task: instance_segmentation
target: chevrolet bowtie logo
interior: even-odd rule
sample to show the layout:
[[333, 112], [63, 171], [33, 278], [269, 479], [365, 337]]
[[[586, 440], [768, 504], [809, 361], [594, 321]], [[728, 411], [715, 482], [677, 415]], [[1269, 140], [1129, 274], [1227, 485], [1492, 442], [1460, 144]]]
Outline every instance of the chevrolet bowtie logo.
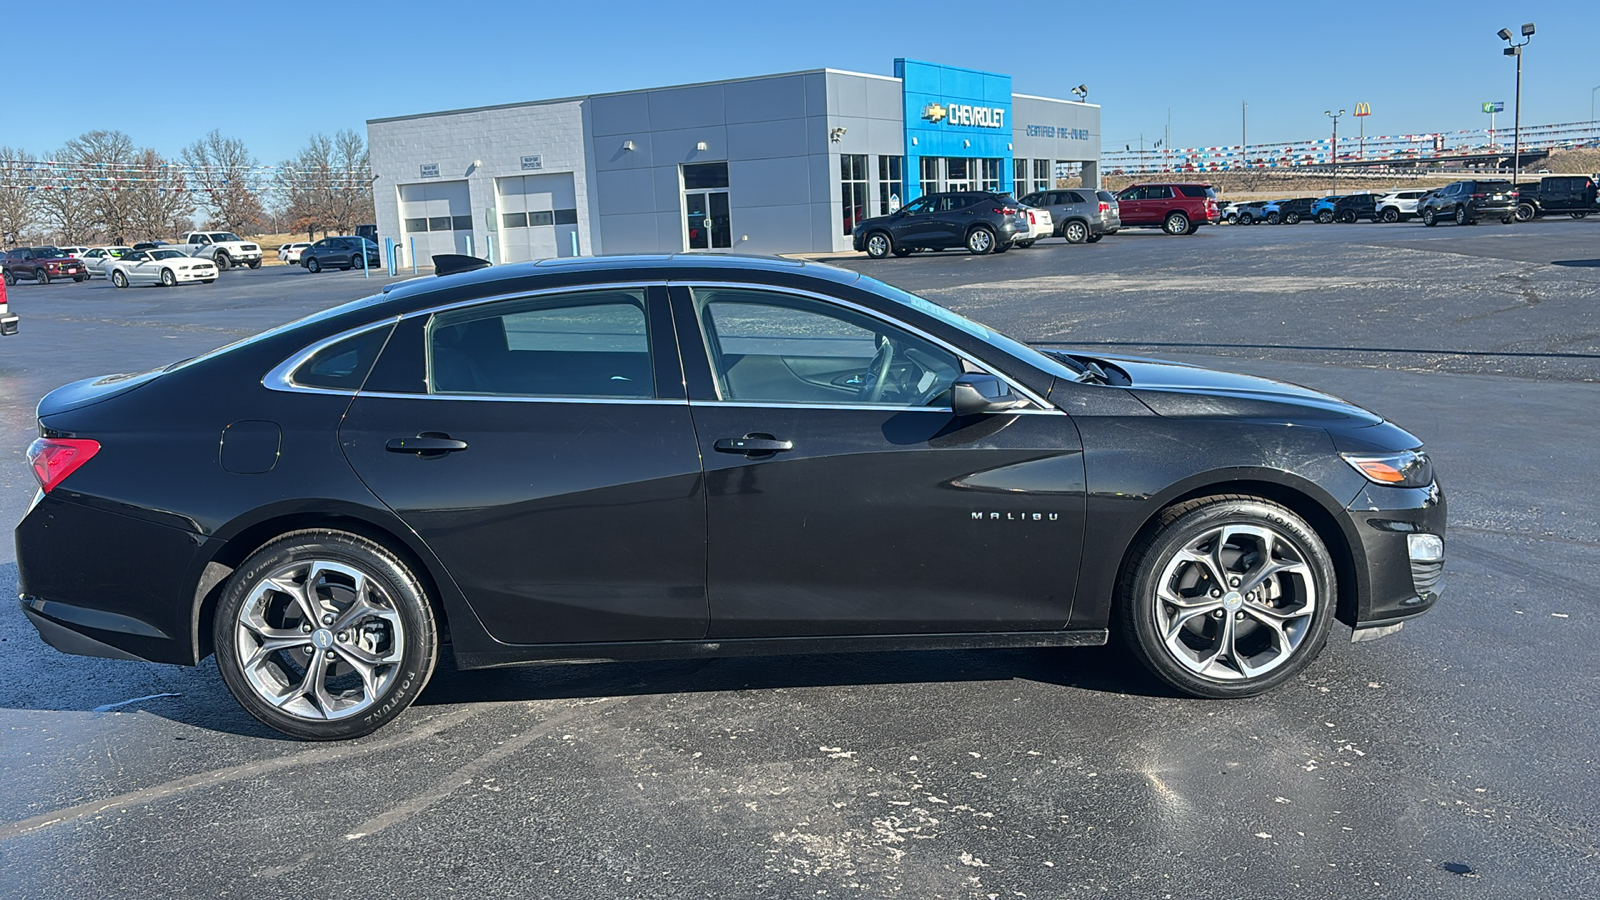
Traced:
[[934, 123], [938, 123], [945, 119], [947, 115], [947, 109], [937, 103], [931, 103], [922, 110], [922, 117], [927, 120]]

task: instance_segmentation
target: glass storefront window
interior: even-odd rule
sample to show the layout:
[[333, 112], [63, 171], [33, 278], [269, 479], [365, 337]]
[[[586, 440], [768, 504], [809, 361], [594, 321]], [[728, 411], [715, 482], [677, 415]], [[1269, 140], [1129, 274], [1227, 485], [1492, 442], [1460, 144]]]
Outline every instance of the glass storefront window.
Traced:
[[727, 162], [683, 165], [684, 190], [699, 190], [723, 188], [729, 188], [728, 166]]
[[923, 194], [942, 191], [944, 182], [941, 170], [941, 158], [935, 157], [922, 157], [921, 162], [921, 190]]
[[1029, 185], [1029, 160], [1019, 158], [1014, 160], [1013, 171], [1013, 193], [1019, 198], [1031, 193]]
[[998, 192], [1001, 186], [1003, 161], [999, 159], [984, 159], [977, 160], [980, 178], [980, 189], [993, 192]]
[[903, 182], [903, 156], [880, 156], [878, 160], [879, 174], [879, 215], [886, 215], [898, 209], [905, 201]]
[[1034, 171], [1034, 190], [1044, 190], [1056, 188], [1051, 169], [1051, 161], [1047, 159], [1038, 159], [1033, 161]]
[[841, 154], [841, 196], [843, 212], [842, 234], [851, 235], [855, 225], [868, 216], [867, 206], [868, 182], [867, 155], [863, 154]]

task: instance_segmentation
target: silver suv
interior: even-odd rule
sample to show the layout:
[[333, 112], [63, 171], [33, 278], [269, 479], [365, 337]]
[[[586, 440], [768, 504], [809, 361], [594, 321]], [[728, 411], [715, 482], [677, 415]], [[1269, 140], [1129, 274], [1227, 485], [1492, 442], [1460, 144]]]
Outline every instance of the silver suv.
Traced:
[[1121, 226], [1118, 202], [1114, 194], [1108, 191], [1077, 188], [1073, 189], [1057, 189], [1035, 192], [1022, 199], [1025, 205], [1049, 209], [1055, 229], [1054, 234], [1065, 238], [1068, 243], [1094, 243], [1109, 234], [1114, 234]]

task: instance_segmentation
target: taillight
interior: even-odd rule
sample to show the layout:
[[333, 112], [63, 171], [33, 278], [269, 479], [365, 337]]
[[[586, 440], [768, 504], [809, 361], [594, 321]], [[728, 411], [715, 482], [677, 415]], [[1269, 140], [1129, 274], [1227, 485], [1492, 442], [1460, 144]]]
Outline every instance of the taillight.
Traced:
[[1103, 214], [1110, 210], [1110, 205], [1103, 201], [1098, 204], [1098, 211]]
[[94, 456], [100, 448], [99, 442], [90, 439], [38, 438], [30, 445], [26, 455], [42, 490], [47, 493]]
[[1471, 199], [1483, 199], [1488, 195], [1484, 193], [1471, 193]]
[[1007, 206], [991, 209], [993, 213], [1009, 216], [1017, 214], [1018, 209]]
[[1029, 226], [1037, 224], [1036, 221], [1034, 212], [1030, 211], [1029, 210], [1028, 217]]

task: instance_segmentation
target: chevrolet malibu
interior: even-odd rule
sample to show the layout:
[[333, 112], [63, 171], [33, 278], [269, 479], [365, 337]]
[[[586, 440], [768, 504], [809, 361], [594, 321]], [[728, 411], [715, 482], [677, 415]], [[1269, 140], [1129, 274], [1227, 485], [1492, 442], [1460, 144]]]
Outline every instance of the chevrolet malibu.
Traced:
[[540, 662], [914, 649], [1085, 646], [1118, 640], [1175, 690], [1205, 699], [1252, 696], [1291, 680], [1321, 652], [1337, 619], [1359, 641], [1392, 632], [1436, 603], [1444, 555], [1445, 501], [1420, 440], [1374, 413], [1302, 387], [1149, 359], [1034, 349], [888, 284], [826, 265], [760, 258], [686, 255], [555, 260], [465, 271], [410, 281], [165, 369], [70, 383], [43, 398], [29, 458], [41, 489], [16, 531], [22, 609], [47, 642], [64, 652], [193, 666], [213, 653], [227, 686], [248, 713], [286, 734], [319, 741], [365, 735], [399, 716], [426, 686], [444, 643], [462, 669]]

